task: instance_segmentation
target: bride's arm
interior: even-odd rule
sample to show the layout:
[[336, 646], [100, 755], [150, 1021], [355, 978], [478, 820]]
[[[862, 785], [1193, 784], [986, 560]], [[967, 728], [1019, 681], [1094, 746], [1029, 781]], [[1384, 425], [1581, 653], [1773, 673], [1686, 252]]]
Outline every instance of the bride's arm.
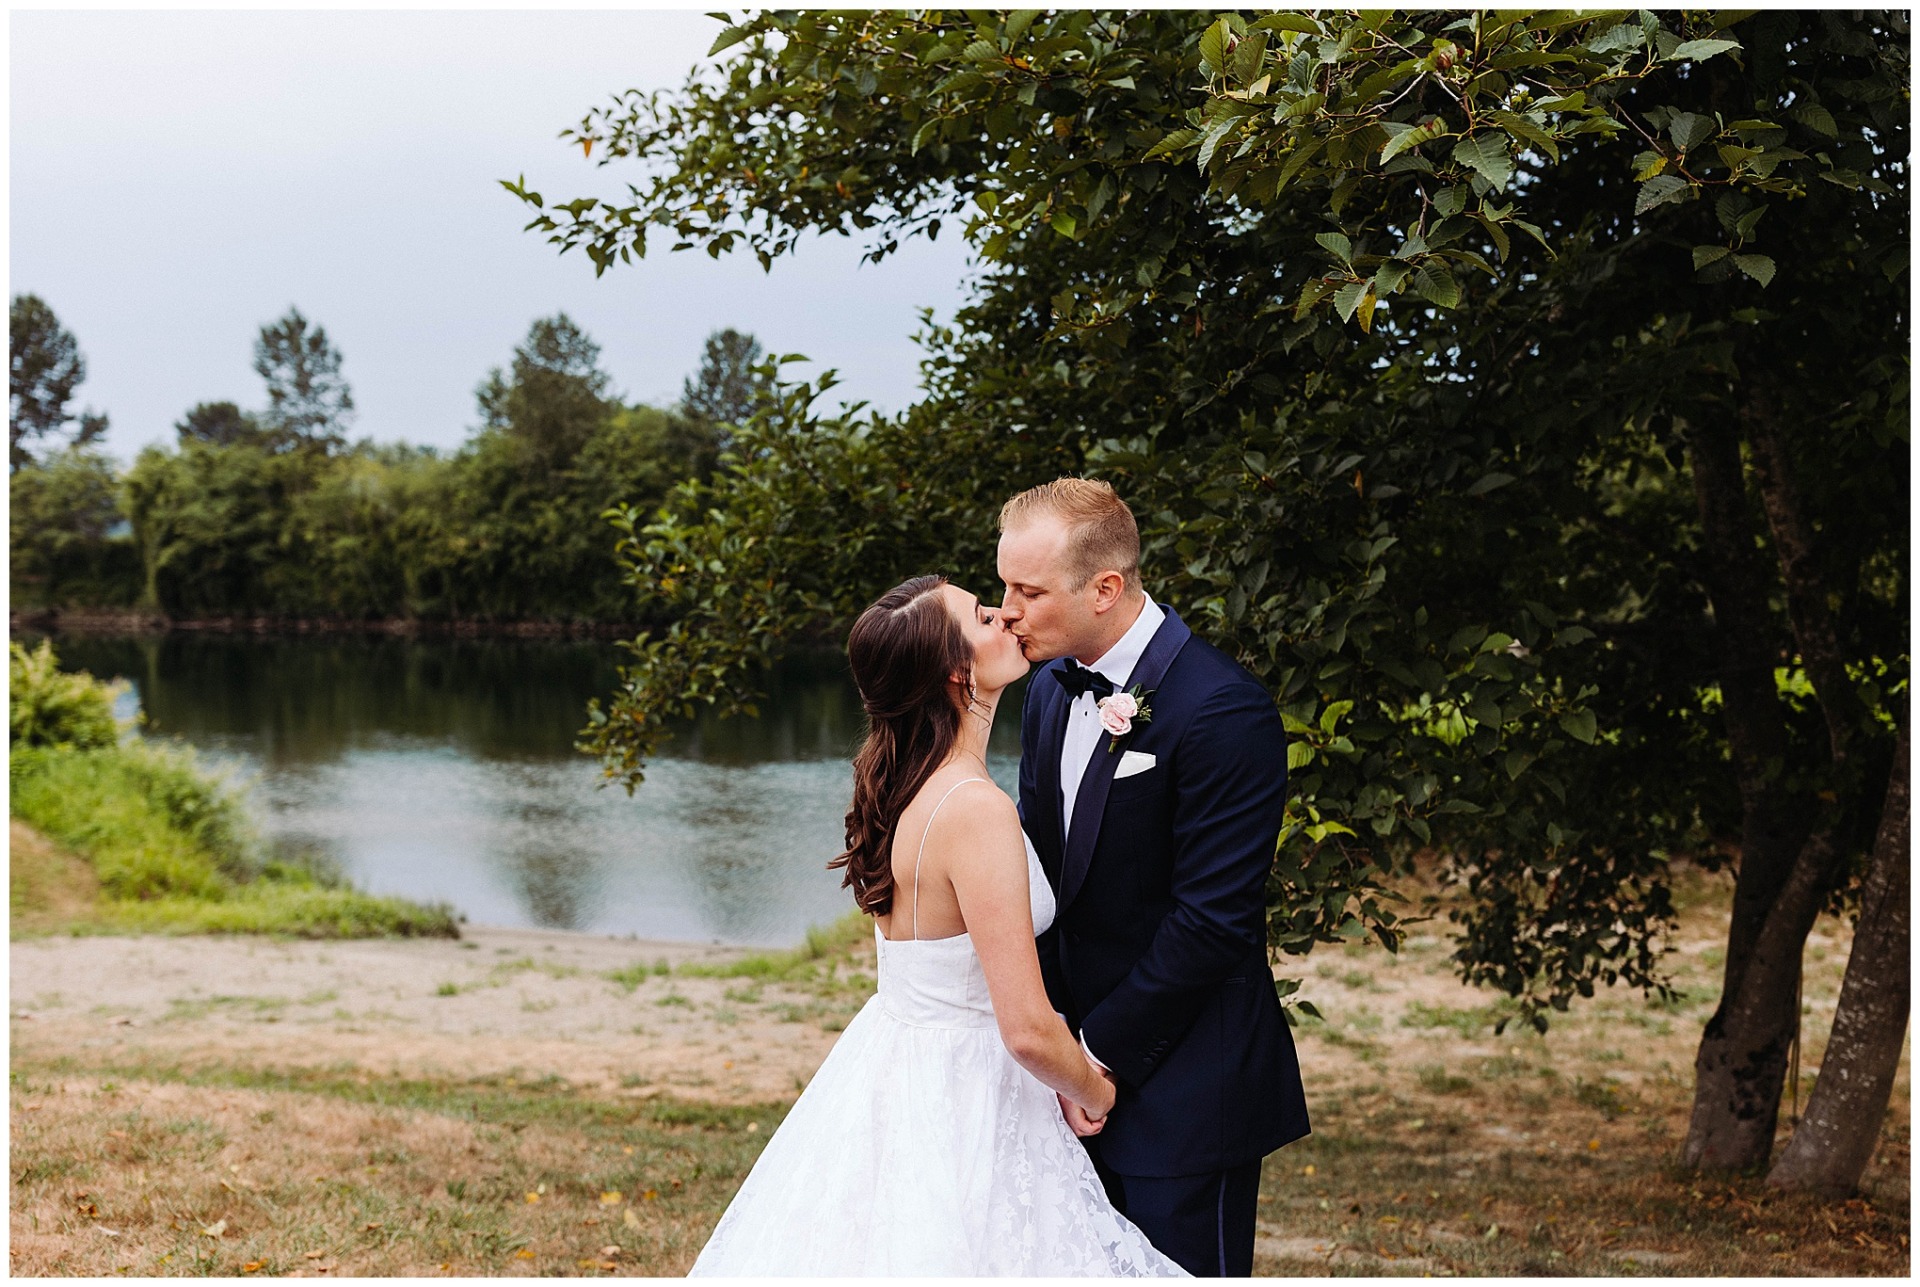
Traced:
[[1011, 1056], [1043, 1083], [1083, 1108], [1093, 1119], [1103, 1117], [1112, 1107], [1115, 1085], [1091, 1064], [1046, 995], [1035, 946], [1025, 850], [1018, 814], [1010, 800], [996, 789], [955, 795], [951, 830], [946, 830], [945, 847], [953, 856], [947, 867], [964, 923], [980, 959], [1002, 1039]]

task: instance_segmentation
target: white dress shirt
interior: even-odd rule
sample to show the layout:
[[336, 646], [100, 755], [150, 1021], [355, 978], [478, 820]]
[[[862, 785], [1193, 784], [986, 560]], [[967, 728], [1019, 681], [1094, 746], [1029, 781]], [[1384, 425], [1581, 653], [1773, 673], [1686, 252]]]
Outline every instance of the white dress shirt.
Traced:
[[[1063, 836], [1070, 832], [1079, 786], [1096, 748], [1110, 737], [1100, 723], [1095, 696], [1090, 692], [1075, 696], [1070, 707], [1061, 756], [1060, 775], [1062, 798]], [[1088, 668], [1105, 676], [1120, 691], [1126, 690], [1135, 666], [1165, 618], [1165, 612], [1146, 596], [1137, 618], [1121, 638]]]
[[[1061, 757], [1060, 774], [1062, 798], [1063, 835], [1069, 831], [1080, 782], [1101, 739], [1110, 737], [1099, 722], [1096, 697], [1090, 692], [1077, 695], [1070, 706]], [[1144, 603], [1134, 623], [1108, 651], [1088, 667], [1109, 679], [1119, 692], [1127, 687], [1133, 670], [1165, 618], [1165, 611], [1143, 594]], [[1088, 1059], [1105, 1072], [1109, 1066], [1091, 1051], [1082, 1035], [1081, 1046]], [[1027, 848], [1032, 849], [1031, 839], [1027, 839]]]

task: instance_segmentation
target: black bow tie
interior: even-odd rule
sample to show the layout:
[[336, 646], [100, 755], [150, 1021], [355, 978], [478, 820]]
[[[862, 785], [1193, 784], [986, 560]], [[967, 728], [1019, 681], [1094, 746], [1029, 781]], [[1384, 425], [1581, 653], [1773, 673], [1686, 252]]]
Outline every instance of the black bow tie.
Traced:
[[1098, 699], [1108, 696], [1116, 691], [1116, 685], [1104, 675], [1083, 666], [1069, 657], [1062, 668], [1053, 671], [1054, 676], [1072, 698], [1091, 692]]

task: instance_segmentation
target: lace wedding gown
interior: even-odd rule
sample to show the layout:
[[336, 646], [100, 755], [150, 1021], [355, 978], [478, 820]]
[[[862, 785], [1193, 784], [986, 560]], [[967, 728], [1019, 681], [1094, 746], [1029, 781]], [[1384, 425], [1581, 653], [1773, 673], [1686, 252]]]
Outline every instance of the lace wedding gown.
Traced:
[[[1084, 1149], [1065, 1123], [1053, 1092], [1015, 1062], [1001, 1043], [980, 962], [969, 936], [889, 941], [876, 928], [879, 989], [846, 1029], [759, 1158], [690, 1272], [698, 1276], [1186, 1276], [1112, 1206]], [[1036, 933], [1051, 925], [1055, 908], [1050, 888], [1029, 849], [1030, 896]]]

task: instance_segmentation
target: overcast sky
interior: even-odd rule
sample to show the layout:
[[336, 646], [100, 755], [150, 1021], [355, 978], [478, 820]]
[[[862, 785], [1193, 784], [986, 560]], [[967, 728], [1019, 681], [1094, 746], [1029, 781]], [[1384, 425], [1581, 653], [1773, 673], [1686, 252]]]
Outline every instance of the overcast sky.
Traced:
[[678, 85], [720, 28], [697, 11], [642, 12], [86, 11], [11, 13], [10, 292], [41, 295], [78, 340], [89, 370], [74, 402], [111, 415], [108, 449], [125, 461], [146, 443], [173, 440], [172, 423], [200, 400], [263, 406], [264, 387], [249, 365], [257, 328], [297, 305], [339, 348], [358, 409], [353, 435], [455, 447], [475, 422], [472, 391], [492, 365], [504, 365], [534, 318], [565, 310], [603, 346], [603, 364], [628, 400], [672, 403], [710, 331], [727, 325], [753, 332], [771, 352], [800, 352], [843, 373], [845, 393], [896, 410], [915, 397], [917, 309], [952, 315], [966, 261], [959, 238], [917, 243], [879, 265], [861, 265], [856, 241], [821, 239], [764, 275], [751, 257], [665, 252], [594, 279], [590, 262], [520, 230], [529, 212], [496, 181], [520, 175], [549, 198], [623, 192], [617, 167], [601, 171], [555, 137], [613, 91]]

